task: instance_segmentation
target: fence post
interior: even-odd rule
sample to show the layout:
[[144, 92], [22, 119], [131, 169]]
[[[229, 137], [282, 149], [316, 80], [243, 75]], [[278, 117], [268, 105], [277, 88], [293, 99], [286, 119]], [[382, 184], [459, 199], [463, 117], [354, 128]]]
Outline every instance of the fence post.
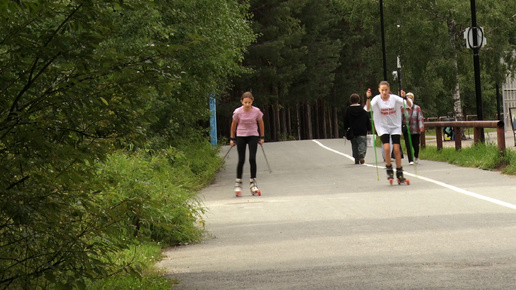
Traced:
[[505, 140], [505, 135], [504, 122], [501, 121], [497, 123], [497, 142], [499, 151], [502, 156], [504, 155], [506, 147]]
[[473, 138], [474, 143], [476, 143], [481, 142], [482, 128], [478, 127], [474, 127], [474, 140]]
[[455, 145], [455, 150], [457, 151], [461, 150], [462, 146], [461, 144], [462, 138], [462, 134], [461, 127], [454, 127], [454, 131]]
[[442, 129], [442, 127], [438, 126], [436, 126], [436, 138], [437, 148], [439, 151], [442, 150], [443, 146]]

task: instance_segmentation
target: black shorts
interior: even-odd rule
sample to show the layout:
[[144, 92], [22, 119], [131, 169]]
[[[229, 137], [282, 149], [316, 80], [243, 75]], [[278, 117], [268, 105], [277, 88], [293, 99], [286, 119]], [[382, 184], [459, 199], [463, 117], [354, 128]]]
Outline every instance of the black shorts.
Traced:
[[385, 134], [381, 136], [380, 137], [380, 138], [383, 144], [388, 143], [390, 143], [390, 139], [392, 138], [392, 143], [395, 144], [400, 144], [401, 136], [399, 135], [395, 135]]

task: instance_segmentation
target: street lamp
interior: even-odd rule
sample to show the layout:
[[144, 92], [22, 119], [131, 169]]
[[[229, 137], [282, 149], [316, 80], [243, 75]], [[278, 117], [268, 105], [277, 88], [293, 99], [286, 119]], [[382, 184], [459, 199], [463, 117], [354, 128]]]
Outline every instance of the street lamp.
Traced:
[[[475, 80], [476, 99], [477, 107], [477, 120], [483, 120], [482, 96], [481, 89], [480, 64], [479, 59], [480, 42], [478, 38], [478, 34], [477, 30], [481, 29], [477, 26], [476, 17], [476, 9], [475, 0], [471, 0], [472, 27], [473, 53], [474, 62]], [[484, 130], [482, 127], [480, 136], [481, 138], [480, 140], [483, 144], [485, 140]]]
[[387, 81], [387, 70], [386, 57], [385, 38], [384, 25], [383, 0], [381, 0], [379, 1], [380, 5], [380, 9], [381, 27], [381, 32], [382, 46], [383, 66], [384, 81]]

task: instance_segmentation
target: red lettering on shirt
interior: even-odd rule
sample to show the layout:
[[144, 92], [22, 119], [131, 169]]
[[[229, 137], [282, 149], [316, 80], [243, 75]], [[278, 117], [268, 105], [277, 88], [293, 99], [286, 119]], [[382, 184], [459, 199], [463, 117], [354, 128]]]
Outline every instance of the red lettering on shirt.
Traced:
[[383, 108], [385, 109], [381, 109], [380, 112], [383, 115], [389, 115], [396, 114], [396, 110], [393, 108]]

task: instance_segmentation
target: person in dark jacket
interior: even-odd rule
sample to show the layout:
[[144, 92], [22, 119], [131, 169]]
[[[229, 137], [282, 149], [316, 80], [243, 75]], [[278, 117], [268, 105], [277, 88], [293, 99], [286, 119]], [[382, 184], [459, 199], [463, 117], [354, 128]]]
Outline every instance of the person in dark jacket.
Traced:
[[360, 96], [355, 93], [350, 96], [350, 101], [351, 105], [346, 109], [344, 120], [344, 128], [347, 133], [348, 127], [352, 132], [353, 138], [350, 140], [352, 145], [352, 154], [354, 158], [356, 164], [364, 164], [367, 148], [367, 133], [372, 130], [369, 114], [365, 111], [360, 103]]

